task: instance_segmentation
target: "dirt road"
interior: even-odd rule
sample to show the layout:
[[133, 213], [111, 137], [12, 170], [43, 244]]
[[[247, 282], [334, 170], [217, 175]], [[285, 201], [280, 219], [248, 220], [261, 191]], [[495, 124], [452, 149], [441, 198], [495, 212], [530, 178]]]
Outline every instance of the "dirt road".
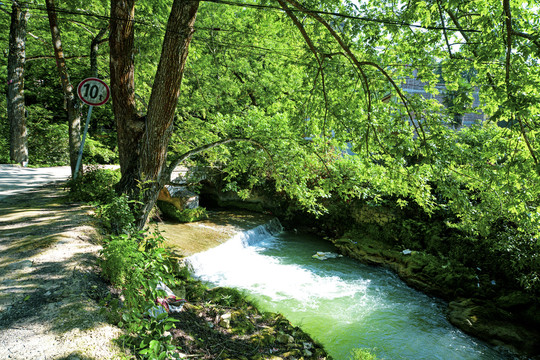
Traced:
[[66, 198], [67, 192], [63, 183], [69, 176], [69, 167], [32, 169], [0, 165], [0, 359], [120, 359], [124, 353], [114, 341], [119, 337], [121, 330], [109, 324], [100, 312], [99, 299], [107, 293], [107, 286], [100, 278], [96, 260], [100, 247], [90, 208], [68, 202]]

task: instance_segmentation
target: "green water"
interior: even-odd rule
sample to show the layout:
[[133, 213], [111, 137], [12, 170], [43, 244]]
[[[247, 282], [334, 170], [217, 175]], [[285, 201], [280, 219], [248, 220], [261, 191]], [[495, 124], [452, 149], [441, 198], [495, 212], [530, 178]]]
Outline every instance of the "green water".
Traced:
[[507, 359], [512, 358], [465, 334], [448, 323], [444, 315], [446, 306], [442, 301], [427, 296], [408, 287], [390, 271], [364, 265], [352, 259], [341, 257], [322, 261], [311, 257], [318, 251], [335, 251], [332, 245], [322, 240], [308, 236], [284, 233], [274, 237], [264, 229], [258, 229], [237, 236], [219, 247], [189, 257], [197, 276], [216, 285], [234, 287], [247, 291], [264, 310], [282, 313], [294, 324], [299, 326], [324, 345], [328, 352], [337, 360], [348, 359], [353, 348], [374, 349], [374, 353], [381, 359]]

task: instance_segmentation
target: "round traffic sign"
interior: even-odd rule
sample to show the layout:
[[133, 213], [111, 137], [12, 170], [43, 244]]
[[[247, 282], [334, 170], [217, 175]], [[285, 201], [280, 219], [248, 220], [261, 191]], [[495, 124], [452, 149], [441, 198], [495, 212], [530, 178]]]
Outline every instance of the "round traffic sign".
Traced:
[[78, 86], [77, 92], [80, 99], [85, 103], [91, 106], [99, 106], [105, 104], [108, 100], [110, 96], [110, 90], [107, 84], [103, 81], [97, 78], [87, 78], [80, 82]]

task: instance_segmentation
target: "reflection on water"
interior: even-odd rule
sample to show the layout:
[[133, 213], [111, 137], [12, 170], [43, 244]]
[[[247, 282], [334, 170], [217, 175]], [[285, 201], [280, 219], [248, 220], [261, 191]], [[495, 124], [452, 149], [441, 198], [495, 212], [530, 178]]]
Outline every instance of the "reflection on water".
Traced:
[[383, 269], [370, 267], [348, 258], [335, 258], [322, 261], [312, 257], [318, 251], [335, 251], [332, 245], [314, 237], [279, 232], [279, 226], [274, 223], [269, 227], [260, 227], [237, 235], [217, 247], [188, 257], [196, 276], [215, 285], [239, 288], [247, 291], [264, 310], [283, 313], [292, 323], [299, 326], [324, 345], [328, 352], [336, 359], [348, 359], [352, 348], [373, 348], [380, 359], [506, 359], [505, 355], [454, 328], [444, 317], [445, 304], [408, 287], [391, 272]]

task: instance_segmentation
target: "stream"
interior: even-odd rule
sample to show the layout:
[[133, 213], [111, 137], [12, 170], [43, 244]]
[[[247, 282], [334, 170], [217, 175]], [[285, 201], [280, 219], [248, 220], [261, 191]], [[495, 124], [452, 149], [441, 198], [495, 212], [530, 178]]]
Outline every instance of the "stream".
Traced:
[[490, 359], [488, 360], [513, 358], [453, 327], [445, 318], [446, 303], [409, 288], [391, 271], [362, 264], [354, 259], [339, 257], [322, 260], [312, 257], [318, 252], [335, 252], [333, 244], [309, 235], [283, 232], [278, 220], [274, 220], [262, 226], [238, 233], [229, 240], [212, 249], [192, 255], [187, 259], [197, 277], [216, 286], [233, 287], [244, 291], [263, 310], [281, 313], [295, 325], [300, 327], [323, 345], [335, 360], [348, 360], [353, 348], [371, 348], [379, 359]]

